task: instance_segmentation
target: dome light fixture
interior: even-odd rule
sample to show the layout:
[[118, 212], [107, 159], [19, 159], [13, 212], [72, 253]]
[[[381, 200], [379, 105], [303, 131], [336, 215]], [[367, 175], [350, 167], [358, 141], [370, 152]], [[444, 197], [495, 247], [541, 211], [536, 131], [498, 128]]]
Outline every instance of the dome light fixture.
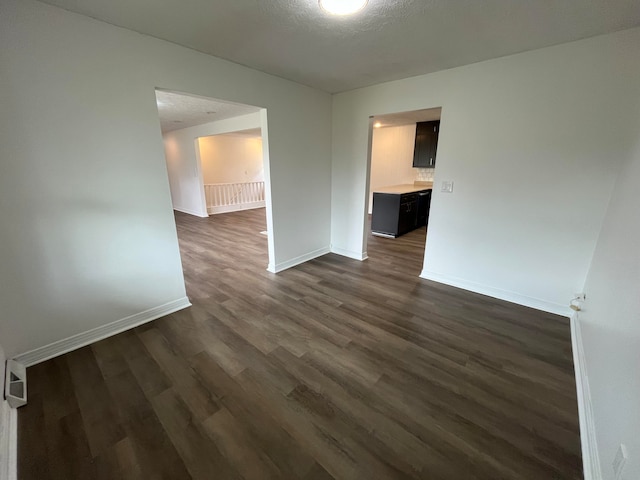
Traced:
[[367, 4], [369, 0], [319, 0], [320, 7], [327, 12], [334, 15], [348, 15], [353, 14], [363, 9]]

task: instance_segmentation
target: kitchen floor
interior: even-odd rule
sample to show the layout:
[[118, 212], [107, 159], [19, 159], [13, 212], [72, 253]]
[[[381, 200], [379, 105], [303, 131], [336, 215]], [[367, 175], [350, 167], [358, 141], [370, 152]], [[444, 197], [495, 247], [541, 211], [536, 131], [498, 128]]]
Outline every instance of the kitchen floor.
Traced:
[[419, 275], [422, 270], [425, 249], [426, 233], [426, 228], [422, 227], [396, 238], [389, 238], [377, 236], [371, 234], [371, 220], [372, 216], [368, 214], [367, 232], [368, 230], [367, 249], [369, 260], [373, 265], [377, 265], [381, 268], [387, 270], [391, 269], [395, 271], [406, 273], [408, 275]]

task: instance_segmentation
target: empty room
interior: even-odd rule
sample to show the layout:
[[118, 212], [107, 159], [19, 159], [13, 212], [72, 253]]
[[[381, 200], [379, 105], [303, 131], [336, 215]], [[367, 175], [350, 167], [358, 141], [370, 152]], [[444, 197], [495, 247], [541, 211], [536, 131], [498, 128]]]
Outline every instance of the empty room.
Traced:
[[[187, 1], [0, 0], [0, 281], [0, 371], [4, 393], [0, 407], [0, 479], [540, 479], [634, 480], [640, 477], [640, 227], [637, 182], [640, 177], [640, 9], [638, 0], [568, 0], [563, 2], [366, 0]], [[216, 152], [255, 152], [231, 177], [218, 168]], [[381, 224], [375, 210], [383, 194], [388, 201]], [[175, 155], [177, 144], [188, 146], [188, 156]]]

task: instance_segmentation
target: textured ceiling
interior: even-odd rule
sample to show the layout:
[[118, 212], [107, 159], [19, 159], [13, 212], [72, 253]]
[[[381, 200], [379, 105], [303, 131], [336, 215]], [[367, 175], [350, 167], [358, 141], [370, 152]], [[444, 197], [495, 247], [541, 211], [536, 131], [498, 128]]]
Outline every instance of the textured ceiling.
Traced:
[[511, 54], [584, 38], [640, 25], [639, 0], [370, 0], [366, 9], [351, 17], [334, 17], [323, 12], [315, 0], [44, 0], [48, 3], [113, 24], [160, 38], [330, 92], [338, 92], [391, 80], [432, 72]]
[[260, 111], [260, 108], [220, 101], [212, 99], [179, 93], [157, 90], [156, 94], [158, 110], [162, 133], [215, 121], [227, 119]]

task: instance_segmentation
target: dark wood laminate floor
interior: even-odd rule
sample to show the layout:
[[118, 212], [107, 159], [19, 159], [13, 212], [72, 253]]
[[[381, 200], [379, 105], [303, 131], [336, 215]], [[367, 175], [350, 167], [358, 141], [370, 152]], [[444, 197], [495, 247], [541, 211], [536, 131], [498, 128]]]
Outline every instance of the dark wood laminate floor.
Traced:
[[19, 410], [19, 479], [26, 479], [298, 479], [581, 479], [581, 464], [576, 401], [568, 320], [420, 279], [425, 233], [419, 230], [395, 240], [369, 237], [369, 260], [362, 263], [330, 254], [275, 276], [265, 271], [267, 263], [264, 210], [253, 210], [203, 219], [176, 214], [187, 287], [193, 307], [29, 369], [29, 405]]

